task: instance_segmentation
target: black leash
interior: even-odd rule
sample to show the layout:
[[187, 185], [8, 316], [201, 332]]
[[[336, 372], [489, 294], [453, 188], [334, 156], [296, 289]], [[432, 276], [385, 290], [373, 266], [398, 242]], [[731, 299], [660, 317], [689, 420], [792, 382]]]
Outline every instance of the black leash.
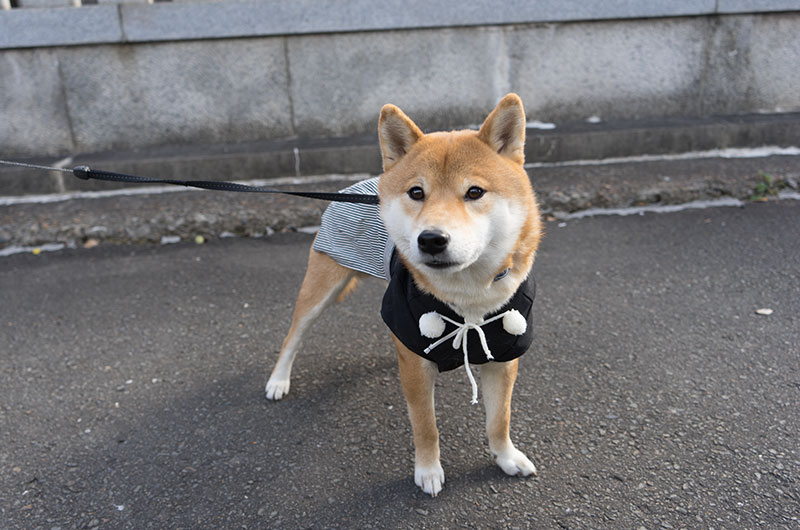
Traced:
[[230, 182], [220, 181], [194, 180], [160, 179], [92, 169], [85, 165], [77, 166], [71, 169], [45, 166], [0, 160], [0, 164], [43, 170], [67, 172], [82, 180], [97, 180], [136, 183], [166, 184], [220, 191], [266, 193], [276, 193], [329, 201], [379, 205], [378, 195], [329, 192], [314, 192], [288, 191], [252, 186]]

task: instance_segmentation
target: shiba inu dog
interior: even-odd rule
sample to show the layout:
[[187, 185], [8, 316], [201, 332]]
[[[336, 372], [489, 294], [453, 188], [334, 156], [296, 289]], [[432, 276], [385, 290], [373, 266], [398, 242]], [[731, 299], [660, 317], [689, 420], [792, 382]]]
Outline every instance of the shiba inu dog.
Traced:
[[510, 93], [500, 101], [479, 129], [425, 134], [398, 108], [388, 104], [380, 111], [379, 134], [384, 172], [380, 177], [349, 188], [360, 192], [377, 189], [381, 206], [329, 206], [310, 254], [307, 272], [299, 293], [292, 324], [265, 390], [268, 400], [282, 399], [289, 390], [291, 366], [310, 323], [333, 302], [347, 294], [359, 279], [369, 274], [390, 280], [381, 313], [391, 332], [398, 353], [400, 379], [411, 419], [415, 449], [415, 482], [425, 492], [436, 497], [445, 482], [439, 456], [439, 440], [434, 409], [434, 382], [437, 372], [464, 366], [473, 385], [473, 403], [478, 393], [469, 364], [482, 364], [480, 375], [490, 450], [505, 474], [525, 476], [537, 473], [534, 464], [512, 444], [509, 433], [510, 403], [518, 367], [518, 358], [529, 346], [534, 285], [531, 270], [542, 232], [539, 210], [528, 176], [523, 168], [526, 117], [519, 96]]

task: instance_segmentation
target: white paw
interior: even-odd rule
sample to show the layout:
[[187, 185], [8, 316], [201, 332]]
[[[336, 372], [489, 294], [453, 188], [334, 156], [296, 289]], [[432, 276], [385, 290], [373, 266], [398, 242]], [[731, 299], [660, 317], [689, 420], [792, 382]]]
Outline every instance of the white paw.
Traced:
[[523, 476], [536, 475], [537, 471], [533, 463], [527, 458], [525, 454], [515, 448], [511, 448], [501, 452], [496, 455], [496, 462], [506, 474], [513, 476]]
[[269, 400], [280, 400], [288, 393], [290, 386], [290, 379], [275, 379], [271, 377], [268, 381], [265, 388], [266, 394], [266, 398]]
[[436, 464], [431, 466], [425, 466], [415, 465], [415, 483], [426, 493], [434, 497], [440, 492], [445, 481], [444, 471], [438, 461]]

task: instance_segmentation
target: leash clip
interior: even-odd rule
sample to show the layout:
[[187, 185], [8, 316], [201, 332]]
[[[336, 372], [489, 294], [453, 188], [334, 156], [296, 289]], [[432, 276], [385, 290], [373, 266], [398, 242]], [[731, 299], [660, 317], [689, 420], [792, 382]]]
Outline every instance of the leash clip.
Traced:
[[80, 165], [73, 168], [73, 174], [78, 178], [84, 180], [89, 180], [90, 178], [89, 174], [88, 174], [91, 170], [89, 166], [84, 165]]

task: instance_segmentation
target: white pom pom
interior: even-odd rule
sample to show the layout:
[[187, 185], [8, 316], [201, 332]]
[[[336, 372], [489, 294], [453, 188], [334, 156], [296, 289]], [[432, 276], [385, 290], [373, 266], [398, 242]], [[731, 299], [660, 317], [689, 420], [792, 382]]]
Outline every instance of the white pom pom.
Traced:
[[445, 322], [437, 312], [431, 311], [421, 316], [419, 323], [420, 334], [428, 338], [438, 338], [444, 333], [445, 327]]
[[502, 320], [505, 331], [513, 335], [520, 335], [524, 334], [527, 328], [527, 324], [526, 320], [520, 312], [514, 309], [513, 309], [506, 312]]

